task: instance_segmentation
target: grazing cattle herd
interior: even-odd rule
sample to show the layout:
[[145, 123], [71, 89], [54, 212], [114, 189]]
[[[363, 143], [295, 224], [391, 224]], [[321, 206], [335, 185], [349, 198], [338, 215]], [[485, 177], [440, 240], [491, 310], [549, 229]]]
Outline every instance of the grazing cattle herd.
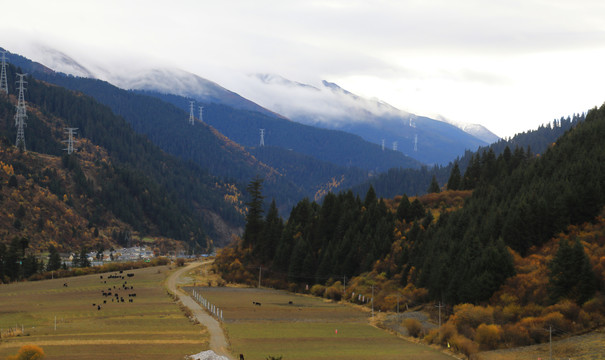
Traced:
[[[138, 295], [134, 291], [134, 286], [128, 285], [128, 281], [124, 281], [124, 282], [116, 286], [108, 287], [107, 290], [103, 289], [101, 290], [101, 294], [104, 298], [102, 304], [106, 306], [109, 297], [112, 303], [126, 303], [125, 295], [128, 299], [128, 303], [134, 303], [134, 298]], [[104, 280], [104, 276], [100, 274], [100, 280], [104, 283], [102, 284], [107, 284], [107, 281], [116, 280], [125, 280], [126, 277], [130, 278], [134, 276], [134, 273], [127, 273], [125, 277], [122, 270], [118, 273], [112, 274], [108, 276]], [[98, 311], [102, 310], [101, 303], [93, 303], [92, 306], [97, 308]], [[63, 285], [67, 288], [67, 282]]]

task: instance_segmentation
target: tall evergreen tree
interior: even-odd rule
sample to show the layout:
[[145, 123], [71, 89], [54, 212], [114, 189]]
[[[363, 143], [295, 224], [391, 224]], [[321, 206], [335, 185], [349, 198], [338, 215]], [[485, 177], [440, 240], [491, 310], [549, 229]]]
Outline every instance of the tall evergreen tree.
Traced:
[[576, 239], [572, 247], [567, 240], [562, 240], [556, 253], [553, 259], [549, 264], [549, 293], [551, 301], [555, 302], [563, 298], [567, 298], [575, 301], [581, 304], [590, 298], [596, 292], [596, 285], [595, 276], [588, 258], [581, 243]]
[[269, 210], [267, 214], [260, 242], [260, 256], [263, 261], [270, 261], [274, 258], [284, 227], [282, 219], [280, 218], [275, 200], [272, 200]]
[[263, 220], [263, 202], [262, 187], [263, 179], [259, 177], [255, 177], [249, 184], [246, 189], [250, 196], [250, 201], [245, 204], [248, 206], [248, 213], [246, 216], [246, 223], [243, 238], [243, 247], [251, 247], [256, 245], [259, 241], [263, 228], [264, 223]]
[[397, 218], [401, 220], [407, 219], [409, 216], [410, 206], [410, 202], [408, 197], [404, 194], [398, 206], [397, 211]]
[[440, 192], [440, 188], [435, 175], [433, 175], [430, 186], [429, 187], [427, 190], [427, 193], [438, 193]]
[[47, 265], [47, 271], [55, 271], [60, 269], [61, 265], [61, 258], [59, 253], [53, 244], [49, 248], [49, 259]]
[[424, 207], [417, 197], [412, 203], [411, 203], [409, 212], [406, 221], [410, 222], [423, 217], [425, 215], [425, 211]]
[[78, 266], [81, 267], [90, 267], [91, 265], [90, 261], [88, 260], [87, 249], [84, 247], [82, 247], [78, 258]]
[[450, 175], [447, 185], [448, 190], [458, 190], [460, 189], [462, 180], [458, 162], [455, 162], [451, 172]]

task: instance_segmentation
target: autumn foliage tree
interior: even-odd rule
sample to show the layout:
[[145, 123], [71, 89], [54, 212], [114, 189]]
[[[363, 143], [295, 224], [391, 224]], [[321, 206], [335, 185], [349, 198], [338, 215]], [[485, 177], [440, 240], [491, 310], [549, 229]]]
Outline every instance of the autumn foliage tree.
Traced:
[[45, 358], [45, 354], [42, 348], [38, 346], [34, 345], [23, 345], [19, 350], [17, 354], [8, 356], [6, 360], [37, 360]]

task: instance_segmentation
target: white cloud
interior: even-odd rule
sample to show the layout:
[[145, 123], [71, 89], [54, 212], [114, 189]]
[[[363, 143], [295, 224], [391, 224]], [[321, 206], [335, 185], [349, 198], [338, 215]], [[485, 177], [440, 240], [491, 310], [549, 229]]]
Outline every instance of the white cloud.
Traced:
[[481, 0], [323, 1], [234, 0], [230, 1], [134, 1], [22, 0], [2, 4], [4, 16], [0, 29], [0, 46], [32, 57], [37, 54], [23, 42], [34, 40], [60, 50], [88, 67], [101, 62], [103, 67], [128, 72], [158, 64], [182, 68], [214, 81], [247, 97], [268, 103], [277, 103], [276, 94], [261, 94], [245, 73], [276, 73], [297, 81], [314, 84], [325, 78], [361, 96], [379, 98], [401, 109], [422, 115], [440, 114], [455, 121], [481, 123], [500, 135], [506, 136], [535, 127], [554, 118], [601, 104], [605, 99], [605, 93], [599, 85], [605, 82], [602, 66], [605, 57], [605, 2], [589, 0], [498, 0], [486, 2]]

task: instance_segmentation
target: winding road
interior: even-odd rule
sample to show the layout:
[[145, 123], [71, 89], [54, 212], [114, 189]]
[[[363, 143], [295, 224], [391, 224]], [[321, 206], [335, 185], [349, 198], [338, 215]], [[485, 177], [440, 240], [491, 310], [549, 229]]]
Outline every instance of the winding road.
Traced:
[[178, 288], [179, 280], [183, 274], [185, 274], [194, 268], [206, 264], [211, 263], [211, 261], [204, 262], [195, 262], [177, 270], [169, 276], [166, 282], [166, 286], [169, 291], [175, 294], [184, 305], [191, 310], [196, 319], [207, 328], [210, 335], [210, 349], [217, 354], [228, 358], [233, 359], [228, 350], [228, 343], [222, 328], [217, 320], [212, 317], [196, 302], [187, 294]]

